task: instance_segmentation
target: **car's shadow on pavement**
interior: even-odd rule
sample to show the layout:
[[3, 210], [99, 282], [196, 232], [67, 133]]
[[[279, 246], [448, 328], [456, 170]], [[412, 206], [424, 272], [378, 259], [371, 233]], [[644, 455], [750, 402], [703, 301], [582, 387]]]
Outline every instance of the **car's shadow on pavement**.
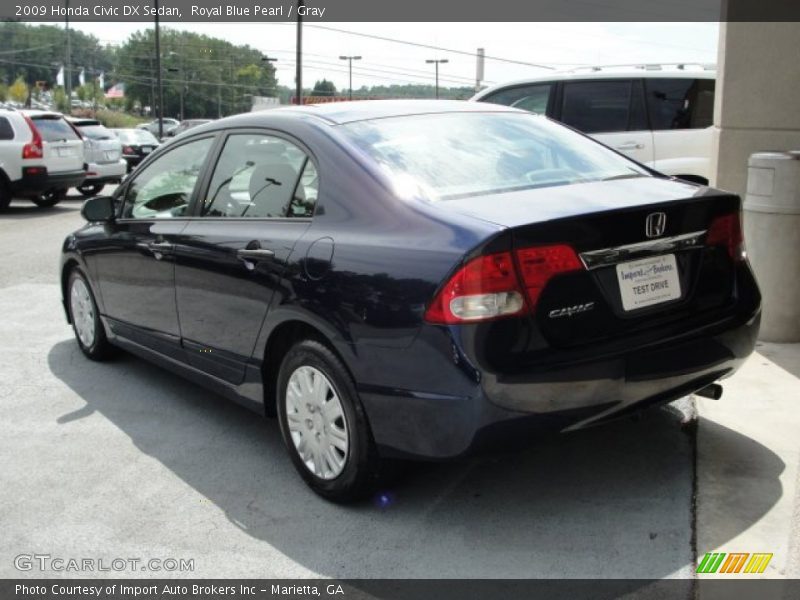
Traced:
[[[174, 375], [128, 355], [108, 363], [93, 363], [83, 357], [72, 339], [55, 344], [48, 354], [49, 369], [85, 401], [86, 406], [57, 419], [64, 428], [96, 411], [127, 435], [140, 451], [154, 458], [225, 513], [232, 524], [313, 572], [332, 577], [465, 578], [605, 577], [632, 578], [691, 577], [692, 561], [693, 433], [682, 425], [680, 412], [670, 408], [650, 411], [637, 421], [628, 420], [539, 441], [525, 451], [499, 456], [472, 458], [450, 463], [413, 465], [394, 485], [381, 491], [384, 499], [348, 507], [326, 503], [308, 490], [295, 472], [283, 449], [276, 421], [268, 421]], [[782, 462], [762, 445], [717, 425], [706, 432], [729, 450], [718, 459], [735, 461], [740, 452], [759, 457], [765, 486], [747, 513], [731, 514], [724, 536], [733, 536], [748, 528], [780, 498]], [[181, 523], [162, 523], [163, 528], [181, 527]]]

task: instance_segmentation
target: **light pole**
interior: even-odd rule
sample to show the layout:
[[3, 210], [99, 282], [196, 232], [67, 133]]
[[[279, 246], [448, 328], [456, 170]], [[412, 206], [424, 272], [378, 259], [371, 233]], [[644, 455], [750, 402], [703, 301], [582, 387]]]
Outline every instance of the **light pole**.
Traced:
[[65, 16], [66, 48], [66, 66], [64, 75], [65, 89], [68, 107], [67, 110], [68, 114], [71, 114], [72, 108], [71, 87], [71, 46], [69, 22], [69, 0], [65, 0], [66, 15]]
[[167, 54], [171, 57], [174, 56], [178, 56], [179, 60], [179, 67], [177, 68], [171, 67], [167, 69], [168, 72], [179, 73], [180, 77], [179, 84], [180, 82], [180, 92], [179, 96], [180, 100], [180, 120], [184, 121], [184, 94], [186, 85], [184, 68], [183, 63], [183, 55], [172, 51]]
[[450, 61], [447, 59], [429, 59], [425, 61], [428, 64], [435, 64], [435, 98], [438, 99], [439, 97], [439, 64], [445, 64]]
[[296, 90], [297, 104], [302, 106], [302, 94], [303, 90], [302, 85], [302, 18], [300, 9], [304, 7], [304, 0], [297, 0], [297, 22], [296, 45]]
[[156, 62], [157, 77], [158, 97], [158, 111], [157, 115], [158, 121], [159, 141], [163, 136], [163, 92], [161, 66], [160, 43], [160, 35], [158, 5], [158, 0], [153, 0], [155, 17], [155, 40]]
[[352, 100], [352, 62], [355, 60], [361, 60], [362, 56], [339, 56], [339, 60], [347, 60], [349, 64], [349, 100]]

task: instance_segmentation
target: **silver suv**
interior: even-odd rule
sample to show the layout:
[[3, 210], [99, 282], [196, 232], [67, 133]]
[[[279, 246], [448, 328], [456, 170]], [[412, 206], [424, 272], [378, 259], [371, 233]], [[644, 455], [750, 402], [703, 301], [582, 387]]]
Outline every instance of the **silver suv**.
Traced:
[[83, 140], [78, 132], [58, 113], [47, 111], [24, 111], [0, 108], [0, 210], [5, 209], [14, 197], [27, 197], [40, 207], [51, 207], [66, 196], [68, 188], [81, 185], [86, 177]]

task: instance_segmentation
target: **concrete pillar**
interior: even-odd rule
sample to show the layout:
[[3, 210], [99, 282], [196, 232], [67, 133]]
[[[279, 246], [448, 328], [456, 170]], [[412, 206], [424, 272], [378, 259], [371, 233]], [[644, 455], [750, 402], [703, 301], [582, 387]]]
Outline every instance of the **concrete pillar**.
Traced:
[[758, 151], [800, 149], [800, 23], [746, 23], [720, 23], [718, 66], [714, 118], [716, 151], [712, 160], [712, 185], [745, 195], [748, 157]]

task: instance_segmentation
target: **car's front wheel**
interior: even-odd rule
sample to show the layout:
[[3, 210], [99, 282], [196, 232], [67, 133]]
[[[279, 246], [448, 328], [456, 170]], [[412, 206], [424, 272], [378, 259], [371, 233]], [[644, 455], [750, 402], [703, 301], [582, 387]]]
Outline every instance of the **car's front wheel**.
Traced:
[[76, 268], [71, 271], [68, 282], [67, 298], [71, 320], [76, 339], [81, 350], [89, 358], [95, 360], [104, 360], [115, 354], [115, 349], [108, 341], [97, 307], [94, 297], [87, 279], [80, 269]]
[[378, 479], [380, 462], [369, 428], [366, 415], [361, 404], [352, 378], [340, 359], [325, 345], [315, 340], [304, 340], [293, 346], [284, 358], [278, 376], [277, 409], [282, 437], [295, 467], [306, 482], [315, 492], [330, 500], [340, 502], [356, 500], [370, 492]]
[[78, 191], [85, 197], [91, 197], [99, 195], [105, 186], [102, 184], [85, 184], [77, 187]]
[[43, 192], [39, 195], [30, 199], [41, 208], [48, 208], [54, 206], [67, 196], [67, 189], [54, 189]]

